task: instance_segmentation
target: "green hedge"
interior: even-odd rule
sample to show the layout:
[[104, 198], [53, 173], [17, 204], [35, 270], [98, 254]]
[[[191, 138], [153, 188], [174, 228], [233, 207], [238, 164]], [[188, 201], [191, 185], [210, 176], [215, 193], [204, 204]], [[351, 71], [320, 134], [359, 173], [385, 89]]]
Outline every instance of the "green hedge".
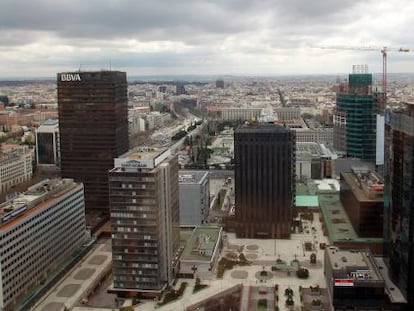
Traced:
[[172, 289], [170, 290], [166, 293], [162, 302], [158, 303], [159, 305], [163, 305], [172, 301], [176, 300], [182, 296], [188, 284], [187, 282], [183, 282], [182, 284], [181, 282], [180, 288], [177, 290]]

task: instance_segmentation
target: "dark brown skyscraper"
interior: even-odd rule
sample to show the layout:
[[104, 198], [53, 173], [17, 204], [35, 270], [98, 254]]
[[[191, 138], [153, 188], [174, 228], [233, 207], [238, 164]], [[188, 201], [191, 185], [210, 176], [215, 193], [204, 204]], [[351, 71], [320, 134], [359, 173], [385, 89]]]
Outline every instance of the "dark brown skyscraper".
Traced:
[[84, 183], [85, 191], [85, 202], [86, 212], [98, 211], [109, 215], [108, 171], [113, 168], [114, 159], [128, 150], [127, 90], [126, 72], [100, 71], [97, 72], [58, 73], [58, 100], [62, 177], [71, 178]]
[[237, 236], [247, 238], [288, 238], [290, 234], [291, 219], [295, 190], [294, 174], [295, 170], [295, 132], [281, 126], [273, 124], [253, 124], [240, 127], [235, 131], [235, 200], [236, 206], [235, 219]]

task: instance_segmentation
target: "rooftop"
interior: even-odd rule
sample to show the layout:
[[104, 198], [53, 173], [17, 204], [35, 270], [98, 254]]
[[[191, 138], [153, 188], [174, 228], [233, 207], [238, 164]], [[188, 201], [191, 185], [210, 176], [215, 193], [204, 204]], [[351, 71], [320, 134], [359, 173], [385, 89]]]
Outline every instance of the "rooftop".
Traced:
[[296, 204], [294, 204], [298, 207], [319, 207], [319, 200], [317, 195], [296, 195]]
[[127, 169], [150, 168], [150, 169], [154, 168], [164, 160], [171, 155], [171, 149], [161, 148], [138, 147], [129, 151], [117, 158], [115, 158], [114, 165], [114, 171], [121, 171]]
[[49, 126], [54, 125], [58, 125], [58, 120], [56, 119], [48, 119], [44, 121], [42, 125]]
[[51, 179], [53, 180], [46, 179], [28, 188], [27, 191], [5, 202], [0, 205], [0, 230], [5, 225], [15, 219], [25, 214], [32, 209], [38, 206], [42, 203], [58, 195], [58, 193], [71, 189], [77, 184], [71, 179]]
[[299, 152], [304, 152], [309, 153], [313, 156], [319, 156], [323, 154], [323, 151], [321, 147], [318, 143], [312, 142], [297, 142], [296, 145], [296, 151]]
[[179, 173], [179, 183], [182, 184], [200, 184], [208, 175], [208, 171], [203, 171], [185, 170], [180, 170]]
[[380, 273], [373, 256], [369, 250], [340, 250], [335, 247], [329, 247], [326, 251], [330, 259], [334, 273], [334, 277], [352, 279], [359, 281], [383, 281], [383, 278]]
[[296, 158], [300, 157], [304, 155], [311, 155], [312, 157], [316, 157], [321, 158], [319, 157], [330, 159], [335, 159], [336, 155], [332, 153], [329, 149], [322, 144], [321, 144], [314, 142], [296, 142]]
[[252, 123], [248, 124], [245, 124], [236, 129], [235, 134], [240, 133], [253, 133], [257, 132], [270, 133], [285, 133], [290, 132], [290, 129], [280, 125], [275, 124], [263, 123]]
[[351, 172], [345, 172], [341, 173], [344, 180], [351, 188], [353, 192], [359, 201], [383, 201], [384, 183], [381, 177], [374, 172], [365, 167], [357, 168], [353, 167]]
[[319, 201], [321, 209], [322, 214], [329, 233], [328, 232], [329, 237], [332, 242], [348, 242], [377, 243], [381, 244], [383, 240], [381, 238], [361, 237], [358, 236], [353, 227], [348, 216], [345, 211], [343, 206], [340, 200], [338, 192], [335, 194], [319, 194]]
[[185, 247], [181, 256], [181, 261], [204, 261], [211, 262], [211, 255], [218, 244], [222, 228], [214, 226], [201, 226], [199, 227], [195, 227], [192, 231], [186, 230], [181, 230], [180, 235], [181, 240], [185, 240]]
[[319, 196], [319, 200], [323, 217], [329, 233], [330, 240], [334, 242], [340, 240], [354, 240], [358, 238], [358, 236], [353, 227], [340, 201], [339, 194], [328, 194]]
[[321, 180], [312, 180], [300, 181], [296, 183], [296, 195], [315, 195], [325, 193], [338, 193], [340, 188], [339, 182], [335, 179], [323, 179]]
[[28, 154], [30, 153], [30, 149], [26, 146], [14, 145], [10, 145], [2, 144], [0, 148], [0, 160], [8, 161], [9, 160], [14, 160], [18, 158], [23, 155]]

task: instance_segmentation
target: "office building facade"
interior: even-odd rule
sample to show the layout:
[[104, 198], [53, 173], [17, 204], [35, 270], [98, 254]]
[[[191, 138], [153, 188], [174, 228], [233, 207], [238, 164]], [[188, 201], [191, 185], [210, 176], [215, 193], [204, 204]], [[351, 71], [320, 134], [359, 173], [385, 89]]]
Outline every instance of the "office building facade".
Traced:
[[354, 229], [360, 237], [372, 237], [383, 238], [383, 224], [384, 180], [375, 172], [365, 167], [354, 167], [348, 172], [341, 172], [340, 181], [340, 200], [351, 222]]
[[273, 124], [255, 124], [242, 125], [235, 132], [235, 223], [237, 236], [244, 238], [286, 238], [290, 237], [292, 210], [294, 205], [295, 185], [295, 132], [285, 127]]
[[108, 170], [113, 169], [113, 159], [122, 154], [128, 150], [128, 122], [127, 99], [127, 81], [125, 72], [111, 71], [58, 73], [58, 102], [61, 160], [61, 173], [63, 177], [72, 178], [83, 183], [85, 188], [85, 202], [87, 214], [93, 210], [109, 216]]
[[46, 280], [50, 272], [57, 267], [58, 263], [71, 254], [83, 244], [87, 237], [86, 231], [84, 197], [83, 185], [74, 182], [70, 179], [54, 179], [41, 182], [29, 188], [26, 192], [11, 200], [0, 205], [0, 310], [4, 311], [15, 310], [16, 303], [21, 302], [33, 287]]
[[386, 174], [385, 178], [386, 182], [384, 205], [384, 221], [385, 225], [384, 229], [385, 249], [392, 278], [403, 293], [407, 300], [410, 310], [414, 309], [414, 104], [408, 102], [403, 109], [386, 114], [387, 141], [386, 160]]
[[172, 156], [170, 150], [145, 150], [133, 150], [115, 159], [115, 166], [109, 173], [109, 179], [111, 210], [111, 214], [114, 291], [121, 295], [128, 293], [145, 293], [158, 295], [173, 281], [178, 270], [179, 236], [179, 200], [178, 177], [178, 160], [176, 156]]
[[216, 81], [216, 88], [219, 88], [224, 89], [225, 83], [224, 85], [224, 80], [220, 79], [219, 79], [217, 80]]
[[231, 121], [239, 121], [237, 120], [245, 121], [249, 121], [253, 119], [257, 119], [261, 116], [262, 108], [252, 108], [248, 107], [250, 108], [228, 108], [222, 109], [222, 120]]
[[209, 182], [208, 171], [189, 171], [179, 170], [179, 191], [180, 213], [180, 225], [186, 225], [197, 226], [205, 223], [208, 216], [210, 191], [209, 190]]
[[41, 167], [56, 167], [56, 168], [60, 166], [60, 150], [59, 145], [60, 141], [59, 136], [59, 125], [58, 120], [52, 120], [50, 119], [45, 121], [42, 125], [37, 128], [35, 132], [36, 142], [36, 157], [37, 165]]

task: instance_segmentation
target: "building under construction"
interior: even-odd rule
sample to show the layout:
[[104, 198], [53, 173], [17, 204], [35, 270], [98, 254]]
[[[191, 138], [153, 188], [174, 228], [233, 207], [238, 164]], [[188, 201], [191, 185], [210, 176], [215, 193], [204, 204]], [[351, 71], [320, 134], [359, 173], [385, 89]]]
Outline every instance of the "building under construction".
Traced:
[[373, 95], [372, 88], [372, 74], [367, 74], [367, 66], [354, 66], [353, 73], [349, 75], [349, 81], [339, 85], [339, 89], [337, 93], [337, 98], [336, 109], [334, 113], [334, 147], [340, 152], [349, 157], [353, 157], [375, 163], [376, 159], [376, 132], [377, 122], [376, 118], [377, 110], [377, 97]]

